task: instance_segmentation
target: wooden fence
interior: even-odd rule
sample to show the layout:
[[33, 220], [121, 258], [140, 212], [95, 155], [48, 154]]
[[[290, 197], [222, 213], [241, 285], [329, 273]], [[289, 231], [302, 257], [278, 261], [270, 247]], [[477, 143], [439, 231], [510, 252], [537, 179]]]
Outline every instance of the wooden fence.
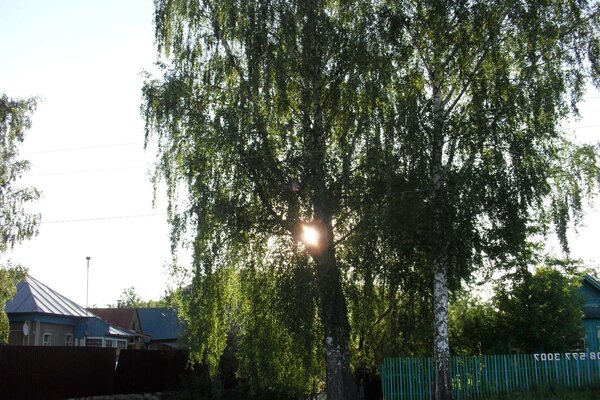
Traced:
[[187, 363], [187, 354], [176, 351], [134, 350], [121, 350], [116, 370], [116, 351], [112, 348], [82, 347], [5, 346], [0, 346], [0, 400], [52, 400], [116, 394], [172, 391], [180, 390], [180, 377], [184, 373]]
[[84, 347], [52, 347], [30, 346], [0, 346], [0, 400], [43, 399], [48, 400], [111, 394], [113, 390], [113, 384], [115, 364], [115, 349]]
[[[553, 353], [451, 357], [451, 377], [454, 400], [477, 398], [514, 391], [527, 391], [547, 387], [567, 387], [600, 385], [600, 353]], [[386, 358], [380, 368], [384, 400], [407, 399], [411, 400], [432, 399], [433, 365], [431, 358]]]

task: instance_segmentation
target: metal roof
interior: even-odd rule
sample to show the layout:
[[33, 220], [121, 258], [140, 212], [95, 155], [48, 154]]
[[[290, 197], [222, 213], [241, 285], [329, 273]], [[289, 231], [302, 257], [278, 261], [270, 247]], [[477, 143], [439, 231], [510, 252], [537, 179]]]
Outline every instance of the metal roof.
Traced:
[[140, 308], [137, 310], [143, 332], [151, 335], [150, 340], [175, 340], [181, 335], [182, 327], [175, 309], [167, 308]]
[[590, 275], [589, 274], [584, 277], [584, 282], [588, 282], [591, 286], [600, 291], [600, 282], [599, 282]]
[[25, 279], [17, 284], [17, 291], [14, 297], [6, 303], [6, 310], [7, 314], [14, 313], [40, 313], [58, 315], [72, 317], [93, 317], [94, 315], [86, 312], [85, 308], [68, 299], [32, 277], [28, 275]]
[[90, 308], [90, 311], [104, 320], [115, 326], [126, 329], [132, 329], [132, 325], [135, 317], [136, 312], [136, 308]]
[[109, 324], [108, 326], [108, 330], [107, 335], [111, 336], [132, 337], [136, 336], [136, 333], [133, 331], [122, 329]]

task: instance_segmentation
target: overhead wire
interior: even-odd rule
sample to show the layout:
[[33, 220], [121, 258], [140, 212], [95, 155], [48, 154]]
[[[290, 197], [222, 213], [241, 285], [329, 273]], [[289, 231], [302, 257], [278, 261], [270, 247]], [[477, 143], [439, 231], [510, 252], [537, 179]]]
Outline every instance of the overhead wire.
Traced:
[[92, 150], [106, 148], [111, 148], [131, 146], [138, 145], [143, 145], [143, 142], [129, 142], [125, 143], [121, 143], [100, 145], [85, 146], [79, 147], [68, 148], [33, 151], [22, 153], [22, 155], [40, 154], [53, 153], [66, 152], [88, 150]]
[[27, 174], [27, 177], [48, 176], [65, 175], [85, 173], [90, 173], [107, 172], [127, 170], [147, 168], [151, 167], [151, 165], [143, 165], [139, 166], [118, 167], [110, 168], [95, 169], [85, 170], [79, 170], [65, 171], [53, 172], [41, 173]]
[[162, 216], [166, 215], [166, 211], [161, 213], [136, 214], [128, 215], [110, 216], [90, 218], [70, 219], [59, 220], [49, 221], [40, 221], [41, 224], [56, 224], [67, 223], [86, 222], [99, 221], [114, 220], [123, 219], [142, 218], [158, 216]]

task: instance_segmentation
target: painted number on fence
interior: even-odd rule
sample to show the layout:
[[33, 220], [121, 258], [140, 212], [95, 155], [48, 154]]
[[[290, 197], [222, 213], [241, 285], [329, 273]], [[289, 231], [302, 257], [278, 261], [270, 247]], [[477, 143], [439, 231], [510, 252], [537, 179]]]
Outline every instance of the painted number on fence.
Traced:
[[587, 359], [592, 360], [600, 360], [600, 352], [595, 353], [595, 352], [588, 353], [582, 352], [572, 352], [570, 353], [544, 353], [534, 354], [534, 360], [537, 361], [547, 362], [548, 361], [560, 361], [564, 359], [569, 361], [574, 360], [579, 361], [583, 361]]

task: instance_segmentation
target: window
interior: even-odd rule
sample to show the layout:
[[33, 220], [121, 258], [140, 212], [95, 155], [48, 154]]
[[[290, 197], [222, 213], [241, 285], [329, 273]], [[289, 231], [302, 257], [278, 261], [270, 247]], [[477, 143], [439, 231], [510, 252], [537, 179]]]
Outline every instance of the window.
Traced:
[[105, 339], [105, 347], [109, 348], [116, 347], [114, 342], [116, 341], [109, 339]]
[[116, 343], [118, 349], [126, 349], [127, 347], [127, 341], [125, 340], [117, 340]]
[[43, 336], [43, 340], [42, 345], [45, 346], [52, 346], [52, 334], [50, 333], [44, 333]]
[[86, 346], [89, 347], [102, 347], [103, 341], [101, 338], [87, 338], [86, 342]]
[[68, 346], [73, 346], [73, 335], [67, 332], [65, 340], [65, 345]]

